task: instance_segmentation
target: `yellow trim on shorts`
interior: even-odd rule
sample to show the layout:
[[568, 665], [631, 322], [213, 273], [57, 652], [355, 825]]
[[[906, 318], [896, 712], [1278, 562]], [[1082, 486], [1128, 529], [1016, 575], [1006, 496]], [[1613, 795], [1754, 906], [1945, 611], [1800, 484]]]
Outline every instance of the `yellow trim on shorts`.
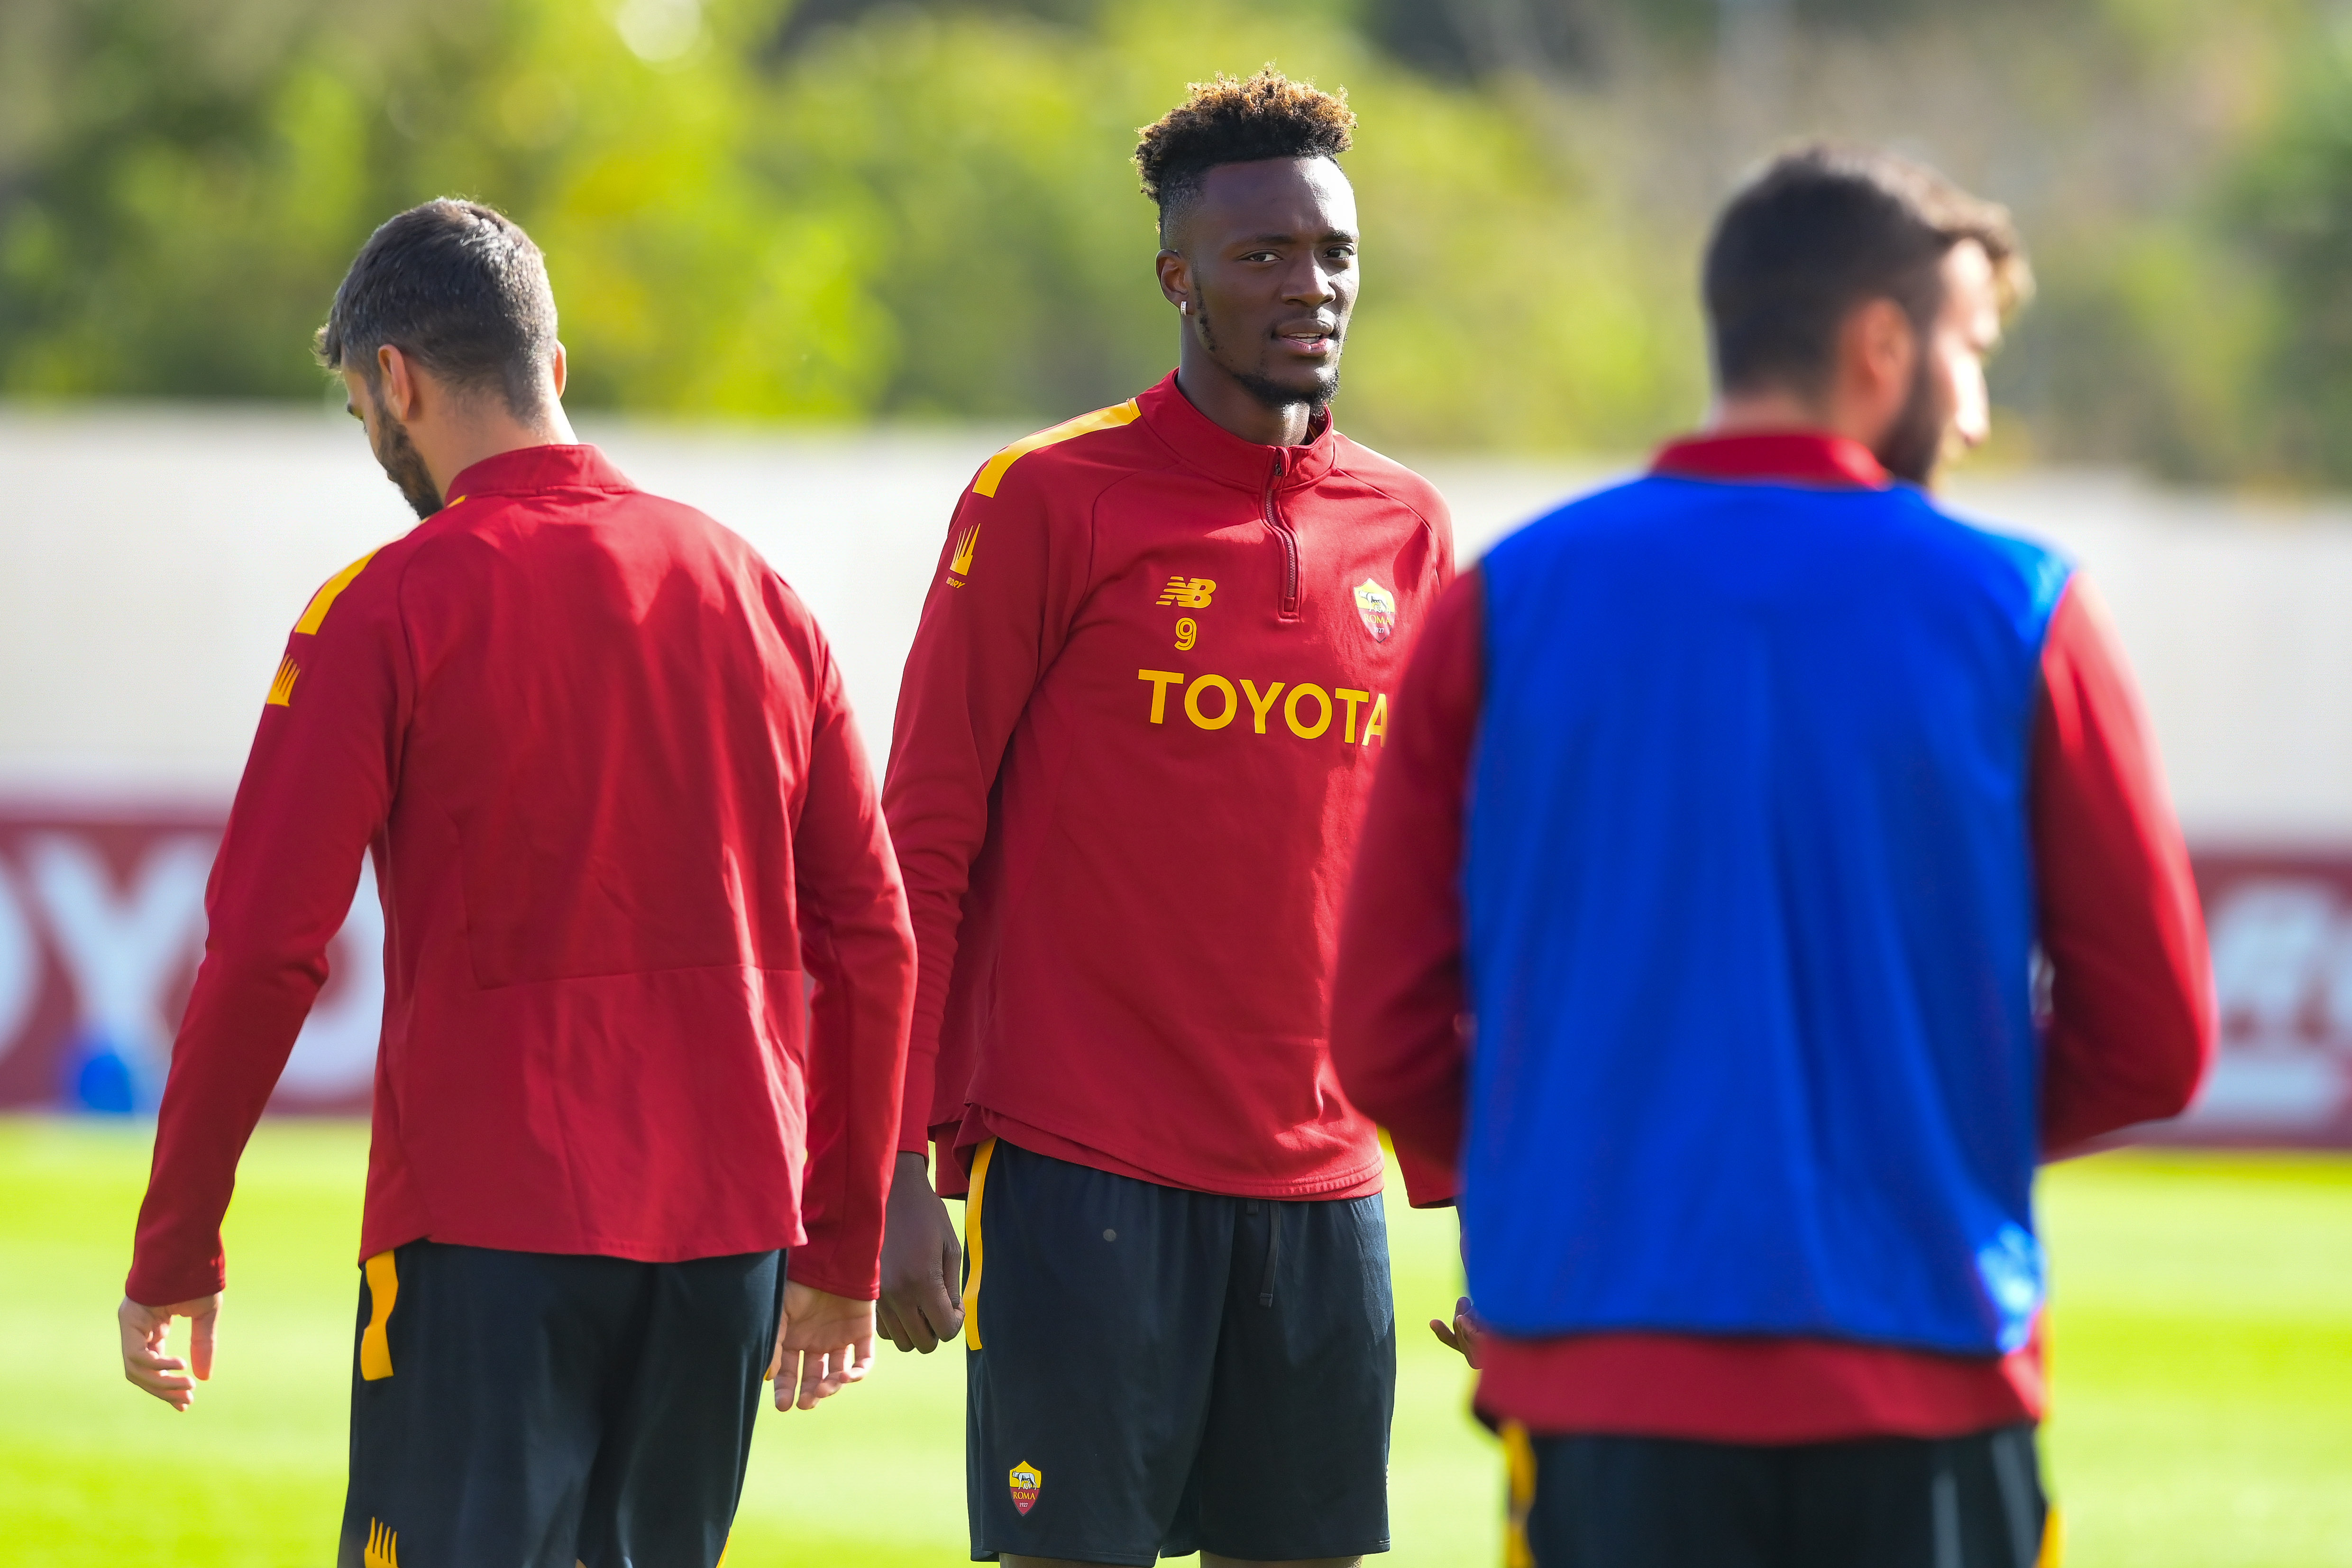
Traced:
[[1537, 1464], [1529, 1436], [1522, 1424], [1506, 1420], [1501, 1429], [1507, 1479], [1507, 1511], [1504, 1557], [1505, 1568], [1535, 1568], [1535, 1560], [1527, 1531], [1536, 1491]]
[[982, 1219], [982, 1203], [986, 1175], [997, 1141], [992, 1137], [978, 1147], [971, 1170], [966, 1216], [966, 1250], [967, 1268], [962, 1301], [965, 1340], [969, 1350], [978, 1351], [983, 1348], [977, 1318], [977, 1305], [982, 1283], [983, 1261]]
[[388, 1250], [365, 1259], [363, 1268], [371, 1300], [371, 1319], [360, 1340], [360, 1373], [364, 1381], [379, 1381], [394, 1376], [394, 1368], [388, 1342], [388, 1321], [396, 1301], [398, 1284], [394, 1254]]
[[2036, 1562], [2036, 1568], [2061, 1568], [2063, 1556], [2063, 1532], [2062, 1514], [2053, 1504], [2047, 1510], [2041, 1548]]

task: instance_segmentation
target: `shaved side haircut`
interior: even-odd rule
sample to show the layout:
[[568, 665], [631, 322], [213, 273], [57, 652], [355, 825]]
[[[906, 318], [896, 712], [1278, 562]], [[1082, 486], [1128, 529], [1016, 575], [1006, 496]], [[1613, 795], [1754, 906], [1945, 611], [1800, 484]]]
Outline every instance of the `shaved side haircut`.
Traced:
[[1163, 245], [1182, 211], [1198, 194], [1208, 170], [1222, 164], [1292, 158], [1336, 158], [1350, 147], [1355, 119], [1342, 94], [1327, 93], [1307, 83], [1293, 81], [1269, 65], [1244, 80], [1220, 74], [1211, 81], [1191, 84], [1184, 102], [1139, 132], [1141, 140], [1134, 154], [1141, 177], [1143, 194], [1157, 204]]

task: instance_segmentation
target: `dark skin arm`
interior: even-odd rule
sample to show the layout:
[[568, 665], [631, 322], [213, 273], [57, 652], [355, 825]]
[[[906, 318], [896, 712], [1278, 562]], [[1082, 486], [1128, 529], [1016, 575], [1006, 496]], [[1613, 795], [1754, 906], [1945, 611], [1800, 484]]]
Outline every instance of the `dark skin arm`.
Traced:
[[961, 1245], [953, 1220], [930, 1184], [926, 1156], [903, 1152], [898, 1154], [887, 1205], [877, 1327], [900, 1350], [928, 1353], [961, 1332], [963, 1317], [957, 1284], [961, 1274]]

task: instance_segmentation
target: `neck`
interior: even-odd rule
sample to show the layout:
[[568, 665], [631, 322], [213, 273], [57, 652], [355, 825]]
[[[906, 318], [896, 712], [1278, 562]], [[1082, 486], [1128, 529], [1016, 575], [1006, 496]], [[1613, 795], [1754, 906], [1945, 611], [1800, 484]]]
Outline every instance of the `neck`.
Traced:
[[1808, 431], [1851, 437], [1854, 432], [1840, 428], [1833, 414], [1818, 400], [1804, 397], [1793, 392], [1776, 388], [1740, 394], [1719, 394], [1702, 426], [1705, 433], [1714, 435], [1738, 435], [1767, 432]]
[[1188, 331], [1183, 337], [1177, 374], [1178, 388], [1192, 405], [1213, 422], [1242, 439], [1263, 446], [1295, 446], [1306, 443], [1312, 427], [1315, 405], [1305, 400], [1271, 406], [1229, 371], [1215, 362]]
[[446, 498], [451, 482], [460, 474], [478, 463], [510, 451], [541, 446], [576, 444], [576, 437], [560, 403], [551, 402], [546, 410], [529, 419], [518, 418], [501, 405], [467, 411], [468, 416], [435, 432], [412, 431], [412, 437], [437, 489]]

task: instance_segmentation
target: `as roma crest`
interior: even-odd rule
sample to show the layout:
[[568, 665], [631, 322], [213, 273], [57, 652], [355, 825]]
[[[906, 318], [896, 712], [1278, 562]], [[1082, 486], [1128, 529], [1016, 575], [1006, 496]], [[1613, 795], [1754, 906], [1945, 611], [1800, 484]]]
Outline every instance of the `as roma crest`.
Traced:
[[1375, 581], [1369, 578], [1353, 588], [1354, 602], [1364, 625], [1375, 642], [1385, 643], [1393, 634], [1396, 614], [1396, 602], [1393, 595]]
[[1019, 1513], [1024, 1516], [1035, 1506], [1042, 1488], [1042, 1473], [1025, 1461], [1017, 1465], [1010, 1471], [1009, 1479], [1011, 1498]]

